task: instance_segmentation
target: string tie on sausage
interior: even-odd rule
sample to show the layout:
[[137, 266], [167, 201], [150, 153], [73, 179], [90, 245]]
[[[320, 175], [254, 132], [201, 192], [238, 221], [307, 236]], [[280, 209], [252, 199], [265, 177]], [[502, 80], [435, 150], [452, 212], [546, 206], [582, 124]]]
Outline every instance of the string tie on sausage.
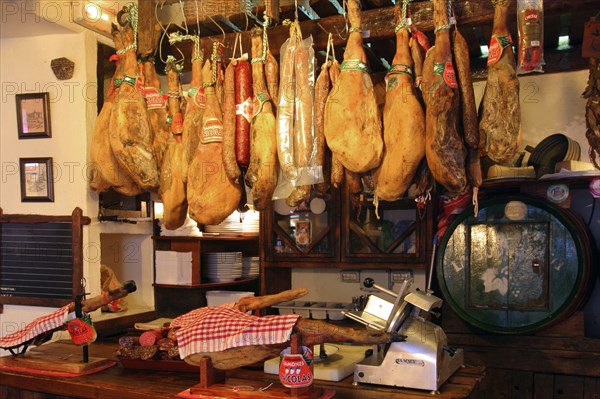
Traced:
[[352, 27], [349, 29], [349, 33], [362, 33], [363, 31], [364, 30], [360, 27]]

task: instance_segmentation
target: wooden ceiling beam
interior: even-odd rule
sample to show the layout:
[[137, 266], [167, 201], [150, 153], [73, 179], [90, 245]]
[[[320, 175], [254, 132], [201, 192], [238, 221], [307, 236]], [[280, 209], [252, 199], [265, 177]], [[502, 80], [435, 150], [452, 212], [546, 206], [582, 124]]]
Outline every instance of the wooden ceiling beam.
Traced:
[[[334, 15], [316, 20], [301, 21], [301, 28], [304, 37], [312, 34], [315, 50], [321, 50], [326, 48], [328, 32], [334, 33], [333, 39], [336, 46], [343, 46], [346, 41], [344, 15]], [[395, 17], [395, 11], [393, 6], [362, 11], [362, 19], [365, 42], [393, 39], [394, 35]], [[482, 25], [491, 27], [493, 16], [493, 8], [490, 1], [468, 0], [455, 0], [454, 8], [459, 27], [467, 28]], [[582, 9], [589, 10], [590, 16], [600, 11], [600, 6], [596, 0], [555, 0], [544, 5], [545, 15], [554, 15]], [[421, 31], [430, 32], [434, 30], [432, 15], [433, 9], [431, 1], [412, 2], [409, 6], [413, 24]], [[276, 55], [284, 41], [289, 37], [288, 26], [277, 25], [269, 29], [269, 39], [271, 51]], [[202, 38], [202, 44], [206, 54], [210, 54], [212, 47], [212, 41], [223, 41], [221, 34]], [[187, 63], [184, 68], [189, 68], [189, 60], [191, 60], [192, 46], [188, 41], [176, 45], [186, 56]], [[225, 36], [224, 44], [227, 49], [232, 50], [236, 34], [228, 32]], [[248, 31], [241, 34], [244, 48], [250, 49], [250, 36]], [[163, 50], [163, 54], [178, 53], [175, 49], [168, 45]], [[512, 5], [509, 18], [516, 21], [516, 5]], [[140, 1], [140, 7], [146, 3]]]

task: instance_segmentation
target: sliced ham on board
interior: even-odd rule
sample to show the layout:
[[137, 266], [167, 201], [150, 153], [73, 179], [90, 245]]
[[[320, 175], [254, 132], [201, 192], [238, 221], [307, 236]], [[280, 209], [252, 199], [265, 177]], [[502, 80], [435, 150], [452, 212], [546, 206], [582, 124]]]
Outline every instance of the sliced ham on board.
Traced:
[[160, 180], [159, 191], [163, 204], [164, 209], [163, 214], [163, 221], [166, 228], [170, 230], [174, 230], [180, 227], [186, 222], [188, 207], [186, 195], [186, 186], [183, 180], [183, 166], [185, 163], [182, 139], [183, 126], [182, 121], [180, 99], [180, 75], [173, 58], [169, 57], [167, 60], [166, 71], [167, 75], [169, 98], [169, 113], [171, 121], [169, 137], [160, 172]]
[[[250, 163], [245, 178], [245, 182], [251, 189], [253, 202], [255, 210], [266, 210], [272, 202], [273, 193], [277, 185], [278, 165], [276, 127], [273, 102], [268, 93], [264, 71], [264, 63], [259, 61], [252, 64], [252, 74], [253, 90], [255, 95], [254, 108], [254, 115], [252, 121], [250, 135]], [[252, 57], [259, 60], [263, 54], [262, 33], [261, 28], [254, 28], [252, 32]]]
[[487, 82], [479, 110], [480, 145], [484, 154], [497, 163], [507, 163], [513, 159], [519, 147], [521, 139], [521, 117], [519, 99], [519, 82], [516, 72], [516, 66], [514, 54], [512, 48], [512, 39], [507, 24], [507, 19], [511, 0], [491, 0], [494, 7], [494, 15], [492, 33], [489, 49]]
[[359, 0], [348, 0], [348, 17], [351, 26], [340, 75], [329, 95], [325, 111], [325, 133], [327, 144], [336, 158], [342, 163], [344, 167], [355, 173], [363, 173], [379, 166], [382, 157], [383, 147], [382, 130], [373, 86], [366, 63], [367, 59], [362, 44], [360, 5]]
[[376, 183], [375, 194], [378, 198], [388, 201], [393, 201], [402, 197], [412, 183], [418, 166], [425, 155], [425, 113], [416, 95], [414, 79], [413, 62], [409, 45], [409, 32], [408, 27], [398, 29], [396, 34], [397, 48], [391, 67], [386, 77], [387, 85], [383, 115], [384, 128], [383, 135], [385, 145], [381, 165], [376, 169], [375, 176]]
[[[121, 166], [114, 155], [110, 142], [110, 125], [116, 94], [120, 87], [123, 76], [123, 56], [117, 56], [117, 65], [108, 95], [97, 118], [92, 139], [91, 150], [91, 159], [93, 166], [90, 187], [97, 192], [102, 192], [107, 190], [111, 187], [123, 195], [134, 196], [139, 194], [143, 191], [136, 183], [130, 175], [128, 171]], [[114, 28], [112, 32], [115, 44], [115, 48], [118, 52], [124, 48], [123, 41], [123, 33]]]
[[[464, 191], [467, 183], [465, 170], [466, 150], [461, 135], [458, 130], [460, 107], [460, 97], [453, 64], [450, 42], [449, 29], [438, 29], [436, 33], [435, 44], [427, 53], [423, 68], [422, 89], [426, 106], [426, 156], [428, 165], [434, 178], [450, 193], [459, 193]], [[437, 28], [448, 26], [448, 20], [446, 4], [446, 0], [434, 0], [434, 24]]]
[[127, 170], [139, 187], [145, 191], [157, 191], [159, 183], [158, 168], [152, 147], [153, 137], [143, 92], [143, 78], [139, 73], [135, 47], [130, 46], [133, 42], [133, 30], [127, 25], [123, 32], [124, 46], [127, 50], [124, 55], [124, 76], [123, 83], [116, 95], [110, 120], [110, 144], [117, 160], [122, 167]]
[[202, 225], [217, 225], [229, 216], [237, 207], [241, 197], [241, 185], [233, 182], [226, 176], [223, 161], [223, 116], [214, 85], [211, 60], [206, 60], [202, 70], [203, 87], [205, 85], [206, 101], [206, 108], [204, 112], [200, 140], [188, 170], [187, 193], [190, 217]]

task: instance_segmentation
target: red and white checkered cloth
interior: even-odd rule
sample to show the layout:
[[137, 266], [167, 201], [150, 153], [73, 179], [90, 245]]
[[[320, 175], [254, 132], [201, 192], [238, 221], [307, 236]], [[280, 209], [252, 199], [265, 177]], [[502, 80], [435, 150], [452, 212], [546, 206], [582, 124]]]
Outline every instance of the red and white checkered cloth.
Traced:
[[7, 349], [16, 347], [45, 332], [61, 327], [67, 321], [69, 304], [62, 307], [49, 315], [41, 316], [35, 319], [24, 328], [8, 335], [4, 337], [0, 338], [0, 348]]
[[231, 348], [252, 345], [265, 345], [282, 343], [289, 340], [293, 327], [300, 316], [295, 314], [266, 316], [259, 317], [239, 311], [233, 307], [235, 303], [228, 303], [213, 307], [205, 307], [197, 309], [176, 318], [171, 323], [171, 327], [180, 327], [176, 335], [181, 359], [197, 353], [216, 352]]

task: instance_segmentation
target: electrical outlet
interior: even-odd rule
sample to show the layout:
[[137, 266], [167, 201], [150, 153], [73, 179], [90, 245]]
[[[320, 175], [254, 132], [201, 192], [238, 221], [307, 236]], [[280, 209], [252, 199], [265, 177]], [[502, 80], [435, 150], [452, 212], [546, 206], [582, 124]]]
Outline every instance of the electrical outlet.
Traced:
[[395, 283], [401, 283], [406, 280], [412, 279], [413, 278], [413, 274], [411, 270], [399, 270], [395, 271], [392, 271], [390, 275], [390, 282], [392, 286]]
[[342, 270], [340, 273], [340, 277], [342, 282], [347, 283], [360, 283], [360, 271], [356, 270]]

